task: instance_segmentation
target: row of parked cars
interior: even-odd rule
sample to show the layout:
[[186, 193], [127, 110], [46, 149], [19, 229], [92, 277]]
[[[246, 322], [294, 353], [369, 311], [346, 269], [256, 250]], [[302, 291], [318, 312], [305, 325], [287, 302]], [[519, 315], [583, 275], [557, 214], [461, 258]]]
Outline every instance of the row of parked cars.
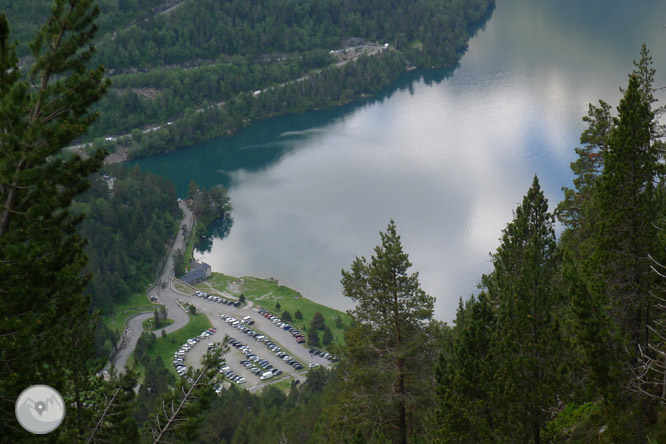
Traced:
[[229, 338], [229, 344], [237, 348], [246, 355], [246, 359], [240, 361], [240, 364], [249, 369], [254, 374], [260, 377], [261, 380], [265, 380], [282, 374], [282, 371], [275, 368], [265, 359], [263, 359], [253, 353], [250, 347], [234, 338]]
[[195, 296], [215, 302], [227, 305], [238, 307], [241, 305], [240, 301], [235, 301], [231, 300], [218, 296], [209, 294], [205, 292], [197, 290], [194, 294]]
[[213, 335], [217, 332], [215, 328], [209, 328], [196, 337], [188, 339], [174, 355], [173, 365], [176, 371], [181, 377], [185, 376], [187, 372], [187, 368], [184, 363], [185, 354], [201, 340]]
[[299, 331], [294, 327], [283, 321], [277, 316], [272, 314], [265, 309], [261, 308], [258, 313], [262, 315], [273, 323], [280, 328], [291, 333], [299, 344], [305, 343], [306, 341], [305, 336]]
[[310, 354], [313, 355], [322, 357], [332, 362], [338, 362], [339, 358], [327, 352], [311, 348], [309, 351]]
[[226, 314], [222, 314], [220, 318], [224, 320], [232, 326], [238, 329], [249, 336], [253, 336], [262, 334], [250, 328], [249, 325], [255, 324], [249, 315], [240, 320], [238, 320], [231, 316]]
[[283, 351], [278, 345], [274, 343], [267, 337], [260, 332], [257, 332], [247, 326], [247, 323], [251, 321], [251, 317], [247, 316], [240, 321], [231, 316], [223, 313], [220, 317], [231, 325], [237, 328], [245, 333], [249, 336], [254, 338], [258, 342], [262, 342], [281, 359], [290, 365], [291, 365], [297, 370], [304, 368], [298, 361]]
[[243, 384], [247, 382], [247, 380], [241, 376], [236, 374], [232, 371], [228, 365], [224, 364], [219, 369], [219, 373], [231, 381], [236, 383], [239, 384]]

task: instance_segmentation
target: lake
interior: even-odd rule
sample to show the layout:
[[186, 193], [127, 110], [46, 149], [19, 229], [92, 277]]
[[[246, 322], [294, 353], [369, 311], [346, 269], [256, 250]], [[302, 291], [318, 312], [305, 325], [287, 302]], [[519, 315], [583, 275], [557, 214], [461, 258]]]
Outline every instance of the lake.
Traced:
[[182, 198], [191, 179], [206, 187], [221, 183], [228, 188], [233, 203], [233, 224], [227, 236], [213, 240], [211, 250], [194, 254], [217, 271], [238, 276], [274, 277], [313, 300], [342, 310], [352, 307], [341, 291], [340, 270], [348, 268], [357, 255], [369, 258], [392, 217], [424, 291], [436, 297], [435, 318], [449, 322], [454, 318], [458, 300], [477, 292], [476, 285], [483, 273], [491, 271], [490, 253], [497, 248], [502, 231], [537, 173], [552, 209], [562, 196], [561, 187], [571, 185], [570, 163], [574, 158], [588, 104], [602, 98], [615, 106], [644, 41], [653, 55], [657, 86], [666, 86], [666, 2], [652, 1], [499, 0], [490, 20], [470, 41], [469, 48], [456, 70], [419, 70], [404, 75], [393, 86], [370, 99], [333, 109], [255, 122], [232, 137], [213, 140], [181, 151], [136, 161], [143, 169], [166, 176], [175, 183]]

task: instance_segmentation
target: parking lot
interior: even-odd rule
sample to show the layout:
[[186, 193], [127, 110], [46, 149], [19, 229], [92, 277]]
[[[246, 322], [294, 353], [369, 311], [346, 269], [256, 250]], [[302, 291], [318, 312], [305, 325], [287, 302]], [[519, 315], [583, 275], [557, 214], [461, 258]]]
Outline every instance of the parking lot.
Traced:
[[[331, 361], [320, 356], [315, 356], [309, 352], [309, 348], [297, 343], [293, 335], [258, 313], [258, 310], [249, 306], [239, 307], [228, 305], [192, 295], [188, 296], [184, 295], [181, 300], [195, 306], [197, 311], [207, 315], [217, 332], [211, 336], [201, 340], [188, 352], [185, 358], [186, 365], [196, 367], [201, 366], [201, 359], [207, 350], [209, 342], [221, 342], [226, 334], [248, 348], [245, 353], [235, 346], [230, 345], [229, 351], [225, 356], [226, 363], [233, 373], [246, 379], [245, 387], [252, 391], [268, 383], [290, 376], [297, 380], [304, 380], [309, 364], [327, 366], [331, 366]], [[249, 367], [245, 367], [240, 361], [248, 361], [248, 355], [257, 361], [265, 360], [273, 368], [279, 370], [283, 373], [266, 380], [260, 380], [260, 374], [251, 373], [250, 367], [262, 368], [254, 362]], [[288, 364], [282, 357], [278, 357], [275, 351], [270, 350], [266, 341], [270, 341], [274, 348], [279, 347], [278, 351], [282, 351], [302, 365], [300, 371], [295, 368], [296, 363]], [[235, 326], [221, 318], [222, 315], [232, 316], [237, 321]], [[248, 333], [260, 333], [265, 337], [264, 342], [258, 340]], [[239, 321], [248, 316], [254, 321], [252, 325], [247, 325]], [[244, 332], [239, 327], [249, 331]]]

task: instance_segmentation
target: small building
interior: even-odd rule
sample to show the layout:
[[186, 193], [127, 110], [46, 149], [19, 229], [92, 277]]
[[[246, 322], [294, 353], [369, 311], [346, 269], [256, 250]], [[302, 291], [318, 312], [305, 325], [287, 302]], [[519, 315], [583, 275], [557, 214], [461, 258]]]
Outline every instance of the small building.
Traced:
[[206, 263], [199, 263], [194, 260], [190, 262], [190, 271], [181, 277], [180, 279], [190, 285], [194, 285], [203, 281], [212, 274], [212, 269], [210, 265]]
[[205, 271], [201, 267], [196, 269], [192, 270], [187, 273], [180, 278], [182, 281], [190, 285], [195, 285], [203, 281], [207, 278]]
[[191, 260], [190, 263], [190, 270], [202, 269], [207, 277], [210, 277], [212, 273], [212, 269], [210, 265], [206, 263], [200, 263], [195, 260]]

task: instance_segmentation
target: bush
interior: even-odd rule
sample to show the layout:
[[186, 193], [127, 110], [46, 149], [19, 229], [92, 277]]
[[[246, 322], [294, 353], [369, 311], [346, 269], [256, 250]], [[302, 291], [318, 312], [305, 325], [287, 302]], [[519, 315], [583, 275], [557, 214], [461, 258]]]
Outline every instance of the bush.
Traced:
[[295, 313], [295, 317], [298, 321], [299, 320], [303, 319], [303, 316], [301, 312], [299, 311], [301, 310], [297, 310]]
[[293, 320], [291, 315], [289, 311], [284, 311], [281, 317], [283, 321], [288, 322], [292, 322]]

